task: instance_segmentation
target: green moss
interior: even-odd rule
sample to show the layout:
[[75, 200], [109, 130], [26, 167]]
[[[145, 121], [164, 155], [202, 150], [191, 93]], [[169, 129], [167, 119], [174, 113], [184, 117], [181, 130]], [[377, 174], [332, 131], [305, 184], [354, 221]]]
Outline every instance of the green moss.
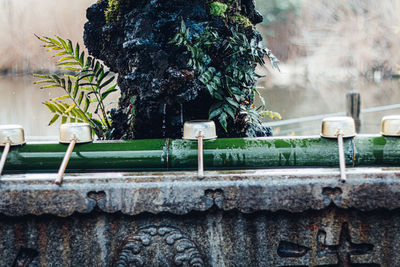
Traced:
[[249, 27], [253, 27], [253, 25], [247, 17], [239, 14], [235, 14], [237, 15], [233, 16], [233, 19], [236, 23], [241, 24], [246, 28]]
[[120, 10], [121, 2], [124, 0], [108, 0], [108, 7], [106, 11], [105, 12], [106, 23], [109, 23], [114, 22], [119, 20], [120, 16]]
[[226, 13], [228, 6], [226, 4], [219, 2], [212, 2], [210, 5], [210, 14], [214, 16], [221, 17], [225, 18], [226, 17]]

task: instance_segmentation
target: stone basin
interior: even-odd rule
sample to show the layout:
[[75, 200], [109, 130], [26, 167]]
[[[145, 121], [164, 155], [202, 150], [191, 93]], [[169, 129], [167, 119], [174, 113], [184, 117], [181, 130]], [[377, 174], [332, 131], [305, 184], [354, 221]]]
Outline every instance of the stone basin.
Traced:
[[[332, 167], [338, 164], [336, 142], [318, 137], [300, 137], [285, 139], [288, 146], [278, 146], [283, 142], [280, 138], [242, 139], [259, 148], [257, 156], [250, 146], [248, 154], [239, 146], [240, 142], [220, 139], [205, 144], [205, 163], [223, 162], [227, 165], [210, 165], [201, 180], [194, 171], [177, 171], [174, 162], [185, 161], [189, 169], [196, 169], [190, 162], [195, 161], [195, 143], [186, 147], [182, 146], [179, 159], [172, 149], [168, 155], [169, 166], [141, 172], [136, 166], [130, 170], [98, 170], [90, 165], [90, 156], [87, 164], [81, 163], [80, 171], [74, 164], [95, 146], [105, 147], [100, 144], [87, 144], [77, 148], [71, 159], [71, 170], [65, 176], [61, 187], [54, 184], [55, 167], [46, 153], [51, 153], [61, 163], [63, 144], [30, 144], [15, 148], [10, 153], [9, 168], [0, 179], [0, 266], [400, 266], [400, 257], [397, 252], [400, 242], [400, 158], [398, 154], [399, 139], [374, 136], [358, 136], [354, 139], [345, 141], [347, 166], [347, 182], [341, 183], [339, 169]], [[247, 157], [253, 165], [235, 165], [238, 160], [215, 160], [215, 150], [219, 146], [227, 149], [218, 153], [234, 155], [237, 148], [247, 155], [253, 154], [253, 158]], [[153, 141], [162, 149], [149, 151], [166, 159], [164, 141]], [[259, 160], [272, 158], [281, 154], [283, 158], [268, 165], [254, 165]], [[301, 166], [301, 158], [313, 158], [314, 166]], [[173, 143], [182, 144], [183, 140], [170, 140], [168, 148], [173, 148]], [[41, 155], [34, 149], [48, 147]], [[18, 159], [26, 161], [29, 167], [25, 169]], [[259, 147], [261, 143], [270, 144], [269, 148]], [[40, 165], [44, 167], [41, 173], [35, 166]], [[186, 157], [194, 159], [184, 161]]]

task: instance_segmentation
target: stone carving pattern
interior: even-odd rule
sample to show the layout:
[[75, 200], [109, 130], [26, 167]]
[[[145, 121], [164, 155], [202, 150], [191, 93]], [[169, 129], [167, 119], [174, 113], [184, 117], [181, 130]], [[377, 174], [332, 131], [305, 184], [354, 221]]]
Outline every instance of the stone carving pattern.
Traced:
[[[370, 244], [357, 244], [352, 242], [349, 230], [348, 223], [343, 223], [340, 234], [339, 239], [339, 243], [335, 245], [328, 245], [319, 241], [316, 247], [317, 251], [316, 252], [317, 257], [325, 255], [330, 254], [336, 255], [338, 262], [337, 266], [360, 266], [351, 264], [351, 255], [361, 255], [373, 253], [374, 245]], [[297, 244], [285, 241], [281, 241], [278, 247], [277, 253], [280, 257], [285, 258], [300, 258], [305, 256], [312, 249], [307, 247]], [[379, 267], [381, 265], [374, 263], [365, 263], [361, 266]], [[324, 239], [325, 233], [324, 231], [319, 231], [318, 236], [318, 240]]]
[[150, 226], [138, 230], [136, 233], [125, 238], [119, 250], [115, 259], [114, 266], [118, 267], [137, 266], [174, 266], [197, 267], [203, 267], [204, 265], [203, 257], [195, 243], [185, 234], [178, 229], [172, 227], [160, 226]]

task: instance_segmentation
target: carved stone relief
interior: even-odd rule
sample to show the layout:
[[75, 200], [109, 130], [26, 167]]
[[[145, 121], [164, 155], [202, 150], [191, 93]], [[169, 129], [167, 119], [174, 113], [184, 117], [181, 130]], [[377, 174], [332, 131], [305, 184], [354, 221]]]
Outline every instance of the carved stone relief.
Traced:
[[137, 266], [166, 266], [203, 267], [204, 265], [203, 256], [197, 246], [186, 234], [182, 233], [179, 229], [167, 226], [151, 226], [139, 229], [136, 233], [125, 238], [115, 258], [114, 266], [118, 267]]

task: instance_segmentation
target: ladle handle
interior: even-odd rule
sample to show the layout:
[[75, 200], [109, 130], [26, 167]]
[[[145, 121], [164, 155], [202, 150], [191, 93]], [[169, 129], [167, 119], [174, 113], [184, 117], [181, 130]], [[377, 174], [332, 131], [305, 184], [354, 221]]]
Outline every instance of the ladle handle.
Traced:
[[71, 155], [75, 146], [76, 142], [76, 141], [74, 138], [69, 145], [66, 153], [64, 157], [61, 165], [58, 172], [57, 179], [55, 180], [55, 184], [60, 185], [62, 185], [61, 184], [63, 180], [63, 176], [65, 172], [67, 166]]
[[0, 161], [0, 177], [2, 174], [2, 172], [6, 162], [7, 156], [9, 152], [11, 145], [11, 141], [8, 141], [5, 145]]
[[344, 151], [343, 138], [343, 134], [341, 133], [339, 133], [337, 137], [338, 138], [339, 158], [340, 172], [341, 178], [340, 176], [340, 181], [344, 183], [345, 181], [346, 183], [346, 174], [345, 169], [346, 171], [345, 158]]
[[198, 175], [199, 177], [203, 177], [204, 175], [204, 169], [203, 152], [203, 136], [201, 131], [200, 131], [197, 138], [198, 138]]

